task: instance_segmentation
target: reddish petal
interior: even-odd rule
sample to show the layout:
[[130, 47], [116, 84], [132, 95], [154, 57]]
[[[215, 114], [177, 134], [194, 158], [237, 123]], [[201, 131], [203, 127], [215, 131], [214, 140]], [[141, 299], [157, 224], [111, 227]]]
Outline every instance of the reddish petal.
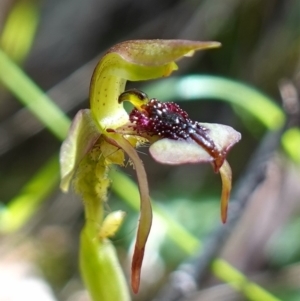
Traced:
[[221, 176], [222, 184], [221, 204], [221, 218], [223, 223], [226, 223], [227, 217], [227, 212], [229, 199], [231, 190], [232, 182], [232, 173], [231, 168], [227, 161], [225, 160], [223, 164], [219, 170]]
[[132, 265], [131, 269], [132, 269], [131, 279], [131, 283], [132, 289], [135, 294], [138, 293], [140, 282], [141, 268], [143, 260], [145, 247], [139, 248], [137, 244], [136, 242], [134, 253], [132, 261]]
[[226, 125], [210, 123], [198, 123], [202, 126], [206, 128], [210, 131], [209, 134], [210, 139], [213, 140], [217, 148], [220, 152], [224, 154], [225, 158], [228, 152], [232, 147], [235, 144], [241, 139], [241, 134], [231, 127]]
[[132, 269], [131, 282], [132, 288], [134, 293], [137, 293], [139, 289], [140, 281], [141, 268], [144, 254], [145, 247], [151, 227], [152, 221], [152, 211], [150, 199], [148, 186], [147, 177], [143, 164], [138, 155], [136, 151], [132, 146], [126, 139], [121, 136], [117, 136], [115, 141], [113, 142], [125, 151], [132, 161], [136, 170], [138, 181], [141, 200], [140, 214], [140, 218], [138, 228], [136, 241], [134, 253], [132, 261]]
[[[168, 138], [163, 138], [153, 143], [149, 149], [151, 155], [156, 161], [165, 164], [175, 165], [189, 163], [195, 163], [214, 162], [217, 158], [212, 155], [212, 152], [209, 152], [209, 146], [205, 147], [196, 142], [195, 138], [193, 139], [189, 138], [185, 139], [180, 138], [176, 140]], [[199, 123], [202, 126], [208, 130], [207, 135], [210, 140], [214, 142], [215, 149], [212, 149], [216, 155], [221, 156], [222, 161], [216, 170], [217, 173], [220, 167], [232, 146], [241, 139], [241, 134], [229, 126], [219, 124]]]

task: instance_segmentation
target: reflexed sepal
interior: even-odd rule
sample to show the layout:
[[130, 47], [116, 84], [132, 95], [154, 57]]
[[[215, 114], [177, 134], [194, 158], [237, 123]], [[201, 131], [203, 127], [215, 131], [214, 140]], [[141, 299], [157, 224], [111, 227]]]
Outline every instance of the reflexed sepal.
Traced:
[[83, 109], [78, 112], [74, 118], [67, 137], [63, 143], [61, 147], [60, 154], [60, 160], [61, 182], [60, 187], [64, 192], [68, 191], [70, 183], [78, 166], [78, 165], [83, 158], [92, 148], [100, 136], [99, 130], [97, 129], [95, 124], [93, 120], [89, 109]]

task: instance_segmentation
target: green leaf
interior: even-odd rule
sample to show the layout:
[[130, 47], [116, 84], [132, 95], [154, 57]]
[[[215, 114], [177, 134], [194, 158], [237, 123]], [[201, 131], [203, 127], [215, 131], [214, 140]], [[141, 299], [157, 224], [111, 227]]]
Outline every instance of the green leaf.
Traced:
[[289, 155], [295, 162], [300, 163], [300, 129], [295, 127], [289, 129], [283, 134], [282, 139], [283, 146], [285, 150]]
[[14, 63], [10, 60], [6, 54], [0, 49], [0, 79], [2, 82], [34, 116], [40, 120], [57, 138], [61, 140], [66, 137], [70, 122], [68, 118], [61, 109], [57, 107], [55, 103]]
[[17, 231], [27, 223], [43, 202], [54, 190], [56, 188], [59, 181], [59, 176], [58, 169], [59, 171], [58, 156], [56, 155], [48, 161], [21, 190], [17, 196], [10, 200], [10, 202], [0, 212], [0, 232], [3, 233]]
[[40, 6], [37, 2], [33, 1], [20, 1], [13, 3], [9, 14], [7, 17], [0, 36], [0, 44], [2, 49], [8, 54], [10, 58], [17, 62], [22, 62], [26, 56], [29, 52], [32, 45], [34, 41], [36, 31], [38, 27], [39, 15], [39, 10]]

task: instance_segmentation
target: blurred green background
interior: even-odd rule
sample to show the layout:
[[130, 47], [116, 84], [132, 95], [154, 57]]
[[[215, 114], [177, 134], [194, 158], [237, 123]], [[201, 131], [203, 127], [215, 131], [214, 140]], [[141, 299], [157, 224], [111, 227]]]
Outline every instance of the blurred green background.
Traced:
[[[262, 103], [271, 101], [281, 109], [280, 114], [287, 114], [287, 129], [293, 128], [283, 136], [283, 148], [279, 146], [267, 163], [265, 179], [249, 197], [249, 203], [222, 249], [221, 255], [244, 274], [282, 300], [291, 301], [300, 300], [300, 143], [299, 139], [300, 43], [300, 2], [296, 0], [275, 1], [159, 0], [85, 0], [0, 0], [0, 48], [72, 119], [78, 109], [88, 107], [88, 86], [95, 64], [107, 49], [116, 43], [129, 39], [175, 38], [220, 41], [223, 48], [201, 52], [180, 62], [177, 81], [161, 87], [164, 79], [148, 83], [129, 83], [127, 87], [135, 87], [147, 91], [150, 97], [178, 101], [194, 120], [227, 124], [242, 132], [242, 141], [233, 148], [228, 158], [233, 170], [233, 185], [237, 184], [252, 155], [267, 133], [276, 127], [276, 120], [269, 126], [257, 118], [258, 114], [267, 120], [274, 112], [262, 106], [255, 97], [255, 89], [264, 94]], [[0, 81], [0, 296], [0, 301], [10, 294], [17, 300], [35, 300], [31, 294], [38, 296], [36, 300], [88, 300], [80, 279], [77, 263], [79, 232], [83, 224], [82, 201], [73, 193], [63, 194], [58, 190], [59, 177], [57, 156], [61, 141], [49, 131], [7, 87], [7, 82], [14, 81], [0, 63], [3, 85]], [[208, 165], [163, 166], [156, 163], [149, 157], [147, 149], [141, 149], [140, 155], [147, 170], [151, 195], [161, 209], [198, 239], [205, 241], [220, 224], [219, 212], [220, 180]], [[155, 219], [145, 260], [141, 293], [133, 300], [152, 300], [170, 273], [190, 255], [167, 237], [166, 219]], [[130, 247], [134, 238], [138, 213], [124, 201], [119, 191], [130, 191], [126, 185], [116, 178], [113, 185], [106, 208], [107, 212], [122, 209], [127, 213], [124, 225], [114, 240], [125, 273], [129, 274]], [[222, 283], [209, 272], [201, 290], [188, 300], [248, 300], [246, 296]], [[193, 91], [194, 83], [188, 85], [184, 81], [192, 82], [199, 74], [232, 80], [218, 87], [215, 77], [206, 77], [205, 87], [213, 85], [212, 92]], [[129, 165], [124, 171], [135, 182], [134, 172]], [[20, 84], [17, 88], [19, 95], [30, 93]], [[252, 102], [258, 105], [251, 111], [248, 107]], [[240, 98], [243, 104], [231, 105]], [[239, 82], [247, 84], [250, 92], [243, 86]], [[230, 83], [238, 84], [230, 90]]]

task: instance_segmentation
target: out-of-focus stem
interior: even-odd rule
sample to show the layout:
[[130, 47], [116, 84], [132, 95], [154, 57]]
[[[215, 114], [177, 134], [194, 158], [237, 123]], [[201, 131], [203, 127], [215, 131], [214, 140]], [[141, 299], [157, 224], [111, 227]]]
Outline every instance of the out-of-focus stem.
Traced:
[[107, 239], [99, 240], [95, 237], [90, 237], [90, 230], [87, 223], [81, 233], [80, 244], [80, 264], [81, 274], [85, 284], [93, 301], [129, 301], [130, 297], [124, 276], [118, 261], [117, 255], [111, 242]]

